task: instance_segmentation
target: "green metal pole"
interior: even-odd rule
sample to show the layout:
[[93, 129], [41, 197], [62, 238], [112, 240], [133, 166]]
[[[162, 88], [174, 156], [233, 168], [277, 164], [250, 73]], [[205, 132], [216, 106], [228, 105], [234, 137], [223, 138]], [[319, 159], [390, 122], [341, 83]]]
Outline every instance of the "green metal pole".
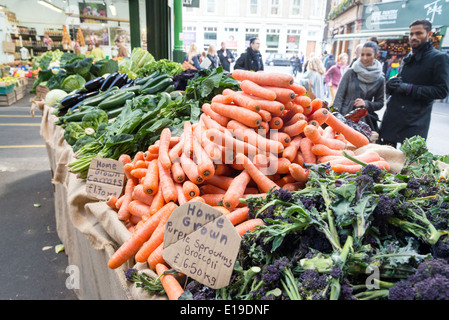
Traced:
[[180, 36], [183, 31], [182, 14], [182, 10], [183, 6], [182, 4], [182, 0], [174, 0], [174, 5], [173, 3], [174, 9], [174, 42], [173, 61], [177, 62], [182, 63], [185, 55], [185, 53], [183, 49], [183, 42], [184, 41], [180, 40]]
[[141, 47], [140, 26], [139, 0], [129, 0], [129, 8], [130, 24], [131, 50], [137, 47]]
[[147, 40], [148, 50], [156, 60], [165, 59], [169, 59], [169, 29], [168, 4], [167, 0], [146, 0], [146, 14], [147, 36]]

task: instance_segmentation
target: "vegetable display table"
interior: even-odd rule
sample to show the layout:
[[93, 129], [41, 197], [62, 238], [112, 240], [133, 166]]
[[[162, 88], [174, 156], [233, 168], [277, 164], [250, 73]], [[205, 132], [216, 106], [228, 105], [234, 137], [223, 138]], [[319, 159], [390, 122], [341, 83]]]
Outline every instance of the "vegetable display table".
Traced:
[[131, 267], [141, 270], [150, 275], [156, 275], [150, 270], [143, 270], [147, 266], [143, 264], [133, 265], [129, 262], [114, 270], [109, 268], [107, 262], [118, 246], [130, 236], [129, 232], [117, 218], [117, 213], [109, 208], [102, 202], [89, 198], [86, 192], [85, 180], [79, 179], [73, 174], [68, 171], [67, 164], [73, 160], [73, 151], [64, 138], [64, 131], [61, 127], [56, 125], [57, 117], [52, 114], [53, 109], [43, 103], [39, 103], [31, 109], [38, 107], [42, 112], [42, 119], [40, 133], [46, 144], [51, 170], [54, 193], [56, 226], [58, 235], [63, 244], [68, 255], [69, 266], [66, 270], [68, 277], [66, 284], [69, 289], [73, 289], [80, 300], [118, 300], [167, 299], [160, 296], [151, 296], [134, 284], [126, 280], [125, 271]]

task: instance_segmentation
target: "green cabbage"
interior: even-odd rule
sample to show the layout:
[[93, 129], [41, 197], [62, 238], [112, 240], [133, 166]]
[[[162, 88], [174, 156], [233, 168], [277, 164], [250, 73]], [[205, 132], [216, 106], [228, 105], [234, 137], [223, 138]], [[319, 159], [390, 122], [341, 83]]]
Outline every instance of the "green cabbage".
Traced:
[[83, 88], [86, 81], [82, 76], [78, 74], [74, 74], [69, 76], [65, 78], [62, 84], [62, 89], [68, 92], [69, 92]]
[[68, 93], [60, 89], [53, 89], [46, 94], [45, 101], [46, 105], [51, 106], [55, 105], [65, 97], [69, 94]]

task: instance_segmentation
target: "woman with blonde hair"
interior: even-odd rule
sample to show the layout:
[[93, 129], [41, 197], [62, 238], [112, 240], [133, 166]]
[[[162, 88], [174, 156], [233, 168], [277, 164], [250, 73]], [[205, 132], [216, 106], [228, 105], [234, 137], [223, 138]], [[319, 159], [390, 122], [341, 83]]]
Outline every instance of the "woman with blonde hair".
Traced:
[[316, 97], [314, 98], [325, 99], [324, 82], [324, 74], [327, 73], [323, 63], [319, 57], [312, 57], [308, 62], [308, 70], [306, 75], [300, 80], [300, 84], [306, 88], [310, 92]]
[[217, 50], [215, 45], [211, 44], [208, 49], [207, 52], [206, 56], [203, 61], [202, 61], [200, 66], [203, 68], [217, 68], [220, 64], [220, 62], [217, 54]]
[[195, 43], [192, 43], [190, 46], [188, 51], [184, 59], [183, 67], [186, 69], [188, 68], [191, 69], [195, 69], [199, 70], [202, 69], [200, 65], [199, 56], [199, 52], [197, 47]]

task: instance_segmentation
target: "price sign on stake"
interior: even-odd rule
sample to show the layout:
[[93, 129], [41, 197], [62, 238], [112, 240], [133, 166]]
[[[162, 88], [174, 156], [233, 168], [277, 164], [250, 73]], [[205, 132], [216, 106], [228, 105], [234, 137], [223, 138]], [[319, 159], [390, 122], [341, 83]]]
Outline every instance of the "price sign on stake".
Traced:
[[227, 286], [229, 283], [240, 246], [241, 238], [230, 221], [221, 211], [201, 202], [191, 202], [182, 205], [174, 210], [167, 222], [164, 233], [163, 258], [172, 268], [214, 289], [218, 289]]
[[91, 161], [87, 177], [86, 188], [88, 196], [101, 200], [107, 200], [109, 196], [115, 196], [118, 198], [122, 192], [125, 179], [124, 166], [122, 162], [116, 160], [104, 158], [96, 158]]

